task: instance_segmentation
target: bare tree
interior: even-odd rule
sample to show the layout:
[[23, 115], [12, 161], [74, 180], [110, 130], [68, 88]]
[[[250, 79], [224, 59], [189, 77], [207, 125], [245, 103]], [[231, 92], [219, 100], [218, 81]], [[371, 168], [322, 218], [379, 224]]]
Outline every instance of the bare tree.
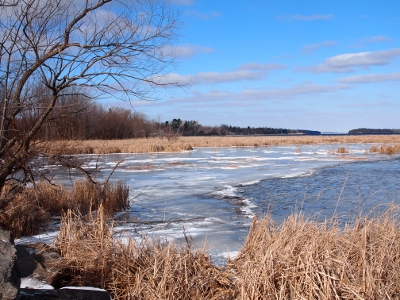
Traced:
[[[135, 99], [155, 99], [158, 86], [166, 87], [174, 83], [162, 85], [158, 78], [168, 73], [174, 62], [173, 53], [166, 53], [173, 47], [176, 40], [178, 23], [177, 13], [166, 2], [155, 0], [21, 0], [17, 1], [1, 1], [0, 20], [0, 121], [0, 191], [9, 183], [21, 183], [34, 177], [31, 161], [40, 154], [36, 151], [37, 134], [52, 114], [53, 110], [63, 104], [61, 99], [77, 88], [83, 97], [95, 98], [108, 96], [129, 101]], [[29, 114], [32, 121], [23, 125], [23, 131], [20, 123], [21, 117]]]

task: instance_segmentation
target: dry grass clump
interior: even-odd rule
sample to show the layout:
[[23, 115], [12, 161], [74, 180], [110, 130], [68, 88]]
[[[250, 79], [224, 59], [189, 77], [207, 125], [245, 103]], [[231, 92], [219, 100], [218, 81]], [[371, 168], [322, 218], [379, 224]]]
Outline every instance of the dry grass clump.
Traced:
[[349, 151], [346, 147], [342, 146], [340, 146], [339, 148], [338, 146], [337, 153], [341, 154], [345, 154], [350, 152]]
[[395, 144], [389, 145], [383, 144], [379, 146], [377, 145], [375, 145], [371, 146], [370, 151], [371, 152], [385, 154], [393, 154], [400, 153], [400, 144]]
[[301, 145], [322, 143], [327, 144], [338, 143], [342, 144], [351, 143], [381, 143], [390, 144], [400, 143], [400, 135], [385, 135], [337, 136], [304, 136], [294, 135], [292, 136], [208, 136], [190, 137], [182, 136], [177, 139], [144, 138], [140, 139], [112, 140], [61, 141], [49, 142], [42, 146], [43, 150], [52, 154], [86, 154], [129, 153], [168, 152], [189, 151], [197, 147], [233, 147], [283, 145]]
[[[54, 216], [60, 216], [63, 211], [67, 211], [68, 209], [79, 210], [81, 214], [86, 214], [97, 209], [101, 205], [103, 205], [105, 213], [111, 215], [119, 211], [124, 210], [129, 208], [129, 188], [121, 182], [100, 184], [94, 184], [88, 181], [75, 181], [72, 188], [56, 185], [43, 181], [32, 187], [26, 187], [21, 193], [17, 194], [5, 209], [5, 212], [0, 215], [0, 224], [14, 235], [14, 237], [37, 234], [47, 226]], [[7, 188], [3, 193], [7, 195]]]
[[275, 225], [268, 216], [261, 220], [254, 220], [246, 242], [241, 252], [229, 265], [236, 271], [236, 285], [240, 294], [237, 299], [396, 299], [400, 294], [400, 230], [398, 222], [390, 211], [377, 219], [361, 218], [355, 224], [342, 230], [334, 223], [317, 223], [297, 216], [291, 216], [279, 226]]
[[106, 289], [111, 292], [113, 299], [233, 299], [234, 293], [232, 282], [224, 272], [212, 264], [204, 249], [200, 250], [191, 246], [189, 242], [184, 245], [167, 244], [143, 238], [141, 242], [130, 240], [124, 243], [113, 236], [112, 224], [107, 224], [101, 209], [100, 208], [96, 217], [90, 215], [86, 220], [79, 215], [68, 211], [62, 222], [60, 232], [55, 242], [55, 246], [60, 252], [63, 257], [59, 264], [60, 269], [54, 278], [54, 283], [57, 287], [65, 285], [78, 285], [99, 287]]
[[[17, 195], [12, 201], [8, 203], [0, 215], [0, 226], [1, 228], [9, 231], [13, 237], [17, 238], [23, 235], [31, 235], [36, 234], [45, 229], [48, 223], [51, 219], [50, 213], [40, 206], [37, 201], [32, 201], [32, 199], [28, 199], [22, 195]], [[2, 199], [8, 192], [9, 187], [6, 186], [1, 197]]]
[[86, 285], [104, 288], [110, 291], [114, 299], [298, 299], [396, 299], [400, 294], [400, 229], [397, 215], [393, 209], [376, 218], [371, 219], [367, 217], [359, 218], [353, 225], [342, 228], [334, 221], [316, 222], [297, 215], [290, 216], [280, 225], [275, 224], [268, 215], [263, 219], [254, 219], [247, 240], [240, 253], [224, 267], [213, 266], [204, 249], [200, 250], [192, 246], [188, 241], [185, 245], [167, 244], [144, 238], [140, 241], [130, 240], [124, 243], [113, 236], [112, 224], [107, 224], [101, 209], [96, 216], [89, 215], [86, 219], [69, 211], [62, 221], [60, 233], [55, 242], [55, 246], [64, 258], [59, 263], [60, 270], [54, 278], [55, 286], [70, 285]]

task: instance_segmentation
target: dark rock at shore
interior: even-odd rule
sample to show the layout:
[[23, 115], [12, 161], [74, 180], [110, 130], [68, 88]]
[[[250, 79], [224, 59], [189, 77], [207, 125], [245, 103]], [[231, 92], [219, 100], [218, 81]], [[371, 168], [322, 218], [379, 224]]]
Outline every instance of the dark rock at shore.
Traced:
[[0, 299], [6, 300], [11, 299], [18, 299], [18, 295], [20, 284], [20, 278], [16, 262], [17, 260], [16, 250], [14, 246], [11, 238], [9, 232], [0, 229]]
[[32, 277], [41, 282], [50, 284], [54, 273], [57, 272], [57, 261], [62, 259], [60, 255], [50, 247], [43, 244], [27, 245], [20, 245], [14, 246], [13, 241], [10, 236], [9, 232], [0, 229], [0, 299], [5, 300], [12, 300], [16, 299], [29, 300], [33, 299], [44, 300], [72, 299], [77, 300], [111, 300], [109, 292], [100, 289], [75, 287], [63, 289], [38, 289], [20, 288], [21, 284], [21, 278], [28, 278]]

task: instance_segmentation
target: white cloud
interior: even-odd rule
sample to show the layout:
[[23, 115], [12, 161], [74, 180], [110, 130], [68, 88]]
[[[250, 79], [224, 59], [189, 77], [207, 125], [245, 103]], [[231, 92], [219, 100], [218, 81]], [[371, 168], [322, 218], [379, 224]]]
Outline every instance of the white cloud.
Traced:
[[215, 50], [213, 48], [204, 46], [196, 45], [184, 45], [182, 46], [167, 46], [162, 49], [162, 51], [163, 55], [181, 58], [190, 58], [198, 54], [203, 53], [207, 53], [212, 52]]
[[179, 57], [189, 58], [197, 54], [202, 53], [207, 53], [212, 52], [215, 50], [213, 48], [204, 46], [196, 45], [188, 45], [186, 46], [177, 46], [175, 49]]
[[400, 72], [394, 72], [396, 73], [384, 74], [378, 74], [378, 73], [363, 75], [344, 77], [339, 79], [340, 84], [341, 83], [352, 83], [359, 84], [370, 83], [383, 82], [400, 81]]
[[212, 11], [208, 13], [203, 13], [197, 10], [186, 10], [184, 13], [185, 15], [194, 17], [199, 18], [203, 20], [209, 20], [215, 18], [216, 18], [222, 15], [222, 13], [214, 11]]
[[238, 67], [238, 70], [272, 70], [281, 69], [285, 68], [285, 66], [281, 64], [270, 64], [252, 63], [246, 63], [248, 64], [244, 64]]
[[277, 19], [280, 20], [292, 21], [293, 20], [308, 21], [325, 20], [329, 20], [334, 19], [334, 15], [330, 14], [319, 14], [307, 15], [309, 16], [298, 14], [294, 14], [296, 15], [288, 16], [278, 16]]
[[223, 102], [228, 102], [232, 105], [237, 105], [233, 101], [241, 102], [244, 101], [264, 101], [285, 100], [296, 99], [301, 96], [308, 95], [316, 95], [326, 93], [334, 93], [344, 89], [348, 89], [349, 87], [345, 85], [331, 86], [318, 85], [309, 83], [304, 83], [288, 88], [264, 89], [254, 89], [246, 90], [236, 93], [225, 91], [214, 90], [207, 93], [195, 92], [189, 97], [179, 97], [173, 98], [169, 101], [176, 102], [186, 102], [192, 105], [196, 102], [202, 103], [218, 101]]
[[366, 69], [371, 66], [379, 66], [389, 64], [391, 60], [399, 56], [400, 56], [400, 48], [396, 48], [394, 49], [371, 52], [363, 52], [343, 54], [331, 57], [326, 59], [324, 63], [315, 66], [309, 67], [302, 67], [297, 69], [301, 71], [306, 71], [314, 73], [320, 73], [327, 72], [340, 73], [353, 72], [355, 68], [361, 68]]
[[385, 36], [380, 35], [378, 36], [373, 36], [364, 38], [362, 41], [368, 43], [375, 43], [388, 42], [392, 42], [393, 40], [392, 38]]
[[158, 77], [153, 79], [160, 84], [166, 84], [177, 83], [181, 85], [211, 84], [231, 82], [247, 80], [253, 80], [262, 79], [266, 77], [266, 72], [262, 72], [247, 70], [234, 70], [236, 71], [223, 72], [225, 73], [217, 72], [201, 72], [195, 75], [182, 75], [174, 73], [169, 74], [164, 76], [156, 76]]
[[160, 84], [166, 84], [177, 83], [181, 85], [211, 84], [231, 82], [249, 80], [253, 80], [264, 79], [267, 75], [269, 70], [273, 70], [285, 68], [285, 66], [280, 64], [269, 64], [253, 63], [250, 63], [239, 66], [236, 70], [224, 72], [201, 72], [195, 75], [182, 75], [175, 73], [164, 75], [160, 75], [153, 78], [153, 79]]
[[322, 47], [328, 47], [337, 45], [337, 42], [333, 41], [325, 41], [319, 43], [307, 45], [303, 47], [302, 48], [302, 54], [310, 54], [314, 52], [316, 50]]

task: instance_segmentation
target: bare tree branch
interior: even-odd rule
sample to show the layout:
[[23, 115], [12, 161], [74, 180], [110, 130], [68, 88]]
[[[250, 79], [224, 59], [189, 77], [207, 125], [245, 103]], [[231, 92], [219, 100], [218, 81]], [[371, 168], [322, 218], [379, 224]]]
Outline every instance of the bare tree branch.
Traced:
[[[29, 163], [41, 153], [33, 146], [37, 138], [37, 134], [50, 119], [67, 114], [62, 108], [72, 104], [63, 104], [62, 100], [65, 95], [77, 90], [89, 99], [105, 96], [127, 100], [141, 99], [148, 100], [156, 99], [158, 88], [166, 88], [155, 78], [167, 74], [174, 65], [175, 56], [165, 50], [173, 48], [176, 41], [179, 24], [177, 12], [165, 2], [161, 0], [22, 0], [0, 0], [0, 90], [0, 192], [8, 181], [18, 183], [37, 177]], [[80, 166], [69, 163], [60, 158], [65, 166], [79, 169]], [[22, 122], [26, 116], [30, 116], [29, 122]], [[79, 112], [82, 106], [77, 106], [75, 113]]]

